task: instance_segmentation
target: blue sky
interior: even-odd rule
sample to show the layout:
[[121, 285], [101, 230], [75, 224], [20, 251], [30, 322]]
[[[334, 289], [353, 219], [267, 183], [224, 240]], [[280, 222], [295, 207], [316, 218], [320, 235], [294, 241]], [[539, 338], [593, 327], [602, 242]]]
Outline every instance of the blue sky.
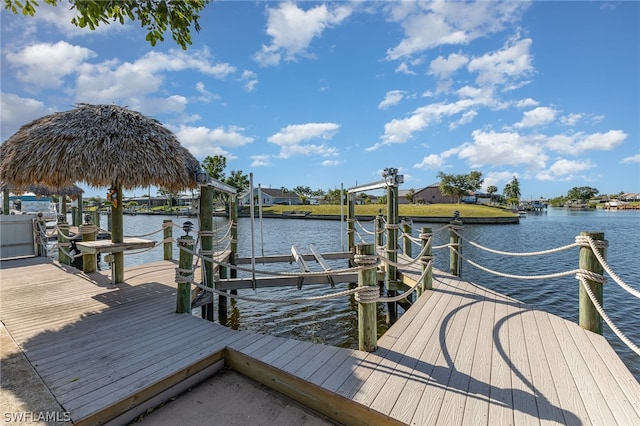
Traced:
[[[48, 113], [70, 109], [78, 102], [119, 104], [161, 120], [198, 159], [221, 154], [227, 158], [227, 175], [233, 170], [254, 174], [254, 183], [273, 188], [303, 186], [324, 190], [379, 181], [382, 168], [395, 167], [406, 177], [401, 189], [418, 189], [437, 182], [437, 173], [460, 174], [481, 170], [486, 185], [497, 185], [499, 193], [516, 175], [523, 199], [564, 195], [574, 186], [592, 186], [605, 194], [640, 191], [640, 2], [336, 2], [282, 2], [214, 1], [201, 13], [201, 31], [193, 34], [193, 45], [184, 52], [169, 36], [152, 48], [137, 23], [114, 24], [89, 31], [71, 26], [72, 10], [41, 4], [34, 18], [17, 16], [2, 9], [1, 139], [6, 140], [23, 124]], [[87, 188], [85, 196], [106, 195], [104, 188]], [[127, 195], [147, 193], [144, 187]]]

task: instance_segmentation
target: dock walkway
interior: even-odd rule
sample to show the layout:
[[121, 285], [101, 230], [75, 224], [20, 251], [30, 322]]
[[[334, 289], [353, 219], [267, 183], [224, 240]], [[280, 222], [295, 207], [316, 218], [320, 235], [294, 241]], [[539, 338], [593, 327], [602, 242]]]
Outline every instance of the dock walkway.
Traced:
[[[426, 293], [380, 338], [378, 351], [369, 353], [234, 330], [186, 314], [175, 314], [175, 263], [166, 261], [125, 268], [125, 282], [112, 289], [106, 272], [86, 274], [44, 258], [2, 261], [0, 286], [1, 320], [10, 335], [47, 387], [75, 424], [126, 423], [139, 414], [208, 377], [224, 364], [344, 424], [569, 424], [640, 424], [640, 386], [603, 337], [581, 330], [577, 325], [438, 271], [434, 271], [434, 290]], [[415, 272], [403, 270], [406, 279]]]

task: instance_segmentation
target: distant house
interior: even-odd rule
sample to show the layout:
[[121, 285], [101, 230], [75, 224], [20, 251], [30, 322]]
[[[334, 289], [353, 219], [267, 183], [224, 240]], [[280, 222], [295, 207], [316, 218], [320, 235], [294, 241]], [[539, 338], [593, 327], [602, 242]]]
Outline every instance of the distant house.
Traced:
[[[259, 204], [261, 199], [262, 205], [272, 205], [276, 204], [281, 205], [302, 205], [302, 201], [298, 195], [292, 192], [285, 192], [281, 189], [267, 188], [254, 188], [253, 193], [255, 205]], [[238, 202], [240, 206], [250, 205], [250, 192], [247, 191], [238, 197]]]
[[426, 204], [449, 203], [457, 203], [458, 199], [454, 196], [444, 195], [440, 192], [439, 183], [436, 183], [421, 189], [415, 190], [413, 201], [407, 200], [406, 195], [409, 191], [405, 190], [398, 191], [399, 197], [398, 204]]

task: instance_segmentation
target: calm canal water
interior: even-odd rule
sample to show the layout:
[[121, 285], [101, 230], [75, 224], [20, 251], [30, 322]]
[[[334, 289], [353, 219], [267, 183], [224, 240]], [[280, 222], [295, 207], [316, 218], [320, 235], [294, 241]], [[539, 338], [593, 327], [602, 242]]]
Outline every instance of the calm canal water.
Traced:
[[[545, 214], [527, 216], [516, 225], [464, 225], [463, 236], [484, 246], [507, 252], [528, 252], [545, 250], [571, 244], [581, 231], [604, 232], [609, 244], [606, 256], [611, 267], [628, 285], [640, 290], [638, 261], [640, 254], [640, 211], [574, 211], [550, 208]], [[343, 347], [357, 348], [357, 305], [352, 298], [342, 298], [302, 305], [280, 304], [265, 304], [243, 301], [229, 303], [229, 325], [235, 328]], [[515, 280], [491, 275], [463, 261], [461, 274], [463, 278], [574, 322], [578, 319], [578, 281], [573, 277], [543, 280]], [[309, 243], [322, 252], [342, 251], [341, 226], [340, 221], [325, 220], [263, 219], [261, 229], [258, 219], [254, 223], [256, 255], [277, 255], [290, 254], [291, 245], [295, 245], [304, 253], [309, 253]], [[518, 275], [540, 275], [576, 269], [578, 265], [578, 247], [550, 255], [531, 257], [507, 257], [491, 254], [463, 243], [463, 255], [487, 268]], [[609, 279], [604, 291], [604, 305], [607, 312], [623, 333], [636, 343], [640, 343], [639, 310], [640, 302]], [[180, 226], [185, 220], [198, 221], [194, 218], [137, 215], [124, 217], [125, 236], [140, 236], [160, 229], [163, 219], [171, 219]], [[309, 286], [300, 291], [295, 288], [277, 288], [240, 291], [242, 294], [266, 298], [310, 297], [346, 289], [346, 283], [333, 290], [326, 286]], [[604, 324], [604, 334], [634, 375], [640, 381], [640, 358], [628, 348]], [[238, 228], [240, 257], [249, 257], [251, 253], [250, 220], [241, 217]], [[146, 252], [125, 255], [126, 266], [162, 260], [162, 246]], [[436, 267], [442, 270], [449, 270], [447, 249], [434, 251]], [[294, 265], [281, 263], [269, 265], [256, 264], [256, 270], [293, 271]], [[449, 238], [447, 230], [434, 233], [434, 245], [446, 244]], [[435, 230], [442, 228], [443, 224], [415, 223], [413, 232], [416, 237], [422, 226], [430, 226]], [[221, 238], [226, 230], [227, 219], [215, 218], [214, 224], [219, 228]], [[380, 332], [384, 331], [385, 306], [379, 305]], [[333, 268], [346, 268], [346, 261], [332, 261]], [[162, 232], [145, 238], [162, 240]], [[360, 231], [362, 237], [372, 243], [372, 236]], [[182, 235], [182, 230], [174, 228], [174, 236]], [[415, 244], [412, 249], [415, 256], [420, 250]], [[365, 228], [372, 230], [372, 223], [364, 223]], [[178, 258], [178, 251], [174, 248], [174, 258]], [[309, 266], [320, 269], [312, 261]], [[102, 216], [103, 228], [107, 219]]]

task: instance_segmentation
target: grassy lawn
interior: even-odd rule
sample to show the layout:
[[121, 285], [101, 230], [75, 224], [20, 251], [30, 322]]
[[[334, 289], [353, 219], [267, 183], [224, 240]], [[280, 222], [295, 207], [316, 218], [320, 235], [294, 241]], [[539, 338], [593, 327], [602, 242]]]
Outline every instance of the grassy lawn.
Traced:
[[[398, 206], [400, 217], [408, 216], [413, 217], [452, 217], [455, 210], [459, 211], [462, 218], [467, 217], [509, 217], [516, 216], [516, 214], [501, 208], [482, 205], [460, 204], [408, 205], [402, 204]], [[340, 205], [301, 205], [297, 206], [279, 205], [263, 206], [263, 213], [268, 214], [281, 214], [286, 211], [306, 211], [311, 212], [311, 215], [340, 215]], [[386, 205], [374, 204], [368, 205], [355, 205], [355, 212], [357, 216], [375, 216], [382, 208], [382, 214], [386, 216]], [[244, 207], [243, 212], [249, 213], [249, 207]], [[346, 205], [344, 208], [346, 214]]]

